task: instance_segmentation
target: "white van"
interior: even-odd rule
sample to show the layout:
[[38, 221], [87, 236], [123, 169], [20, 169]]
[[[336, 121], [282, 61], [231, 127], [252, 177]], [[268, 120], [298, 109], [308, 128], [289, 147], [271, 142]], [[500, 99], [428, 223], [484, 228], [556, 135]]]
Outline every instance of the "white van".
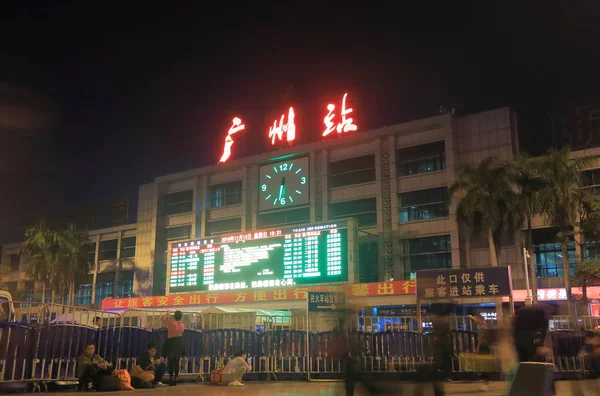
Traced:
[[11, 295], [8, 291], [0, 290], [0, 321], [9, 321], [9, 319], [14, 320], [14, 304], [12, 304], [13, 300]]

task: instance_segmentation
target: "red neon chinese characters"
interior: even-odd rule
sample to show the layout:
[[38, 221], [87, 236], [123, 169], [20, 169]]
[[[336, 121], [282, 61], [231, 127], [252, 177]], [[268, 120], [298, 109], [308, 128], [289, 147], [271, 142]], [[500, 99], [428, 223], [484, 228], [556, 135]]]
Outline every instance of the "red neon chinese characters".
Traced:
[[231, 146], [233, 145], [234, 141], [231, 136], [235, 133], [241, 130], [245, 130], [245, 125], [241, 123], [241, 119], [235, 116], [232, 120], [233, 124], [229, 130], [227, 135], [225, 139], [225, 143], [222, 156], [218, 163], [223, 163], [227, 161], [231, 154]]
[[324, 118], [324, 123], [326, 127], [322, 135], [323, 136], [327, 136], [336, 129], [338, 134], [357, 130], [357, 125], [353, 123], [353, 118], [349, 117], [345, 117], [354, 110], [351, 108], [346, 109], [346, 98], [348, 94], [347, 93], [343, 95], [342, 104], [341, 117], [341, 121], [336, 127], [333, 120], [336, 114], [332, 112], [336, 109], [334, 104], [328, 104], [327, 106], [328, 114]]
[[290, 106], [288, 114], [288, 119], [286, 124], [283, 123], [285, 115], [282, 115], [279, 122], [279, 126], [277, 123], [277, 120], [275, 120], [273, 126], [269, 130], [269, 137], [272, 141], [272, 145], [274, 145], [276, 138], [282, 141], [282, 136], [285, 131], [286, 135], [287, 141], [289, 144], [295, 140], [295, 135], [296, 127], [294, 121], [295, 115], [294, 110]]

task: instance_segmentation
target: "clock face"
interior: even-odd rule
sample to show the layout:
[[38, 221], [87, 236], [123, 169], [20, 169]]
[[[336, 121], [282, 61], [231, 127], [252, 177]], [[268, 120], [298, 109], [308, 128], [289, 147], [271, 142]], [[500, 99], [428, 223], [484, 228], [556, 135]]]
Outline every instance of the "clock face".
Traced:
[[305, 205], [309, 203], [309, 157], [304, 157], [261, 166], [259, 174], [259, 211], [265, 210], [283, 208], [300, 205]]

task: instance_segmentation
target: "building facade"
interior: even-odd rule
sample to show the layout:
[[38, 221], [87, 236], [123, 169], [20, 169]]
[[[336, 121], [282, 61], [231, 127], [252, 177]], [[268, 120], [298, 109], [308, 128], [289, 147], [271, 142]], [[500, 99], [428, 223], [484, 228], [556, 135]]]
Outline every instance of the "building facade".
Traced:
[[[136, 248], [136, 224], [130, 224], [121, 226], [89, 231], [90, 241], [88, 253], [90, 261], [96, 263], [94, 271], [84, 278], [77, 280], [75, 304], [82, 305], [90, 305], [97, 303], [106, 298], [120, 297], [124, 298], [133, 296]], [[42, 301], [48, 303], [68, 303], [68, 299], [64, 296], [54, 294], [51, 288], [44, 289], [42, 283], [32, 281], [27, 274], [27, 265], [26, 258], [19, 256], [20, 242], [3, 246], [1, 259], [0, 282], [1, 288], [11, 292], [16, 300], [27, 301]]]
[[[354, 280], [361, 283], [413, 279], [415, 271], [440, 268], [468, 268], [489, 266], [487, 242], [472, 237], [457, 220], [455, 202], [448, 206], [447, 190], [455, 181], [455, 165], [464, 162], [476, 162], [490, 156], [510, 162], [519, 152], [516, 114], [507, 107], [465, 116], [442, 115], [331, 139], [156, 178], [154, 182], [139, 187], [137, 224], [90, 231], [96, 271], [78, 285], [77, 303], [97, 304], [104, 298], [168, 294], [168, 248], [171, 243], [194, 239], [350, 218], [358, 224], [357, 259]], [[13, 289], [32, 290], [31, 284], [23, 274], [25, 263], [16, 264], [19, 244], [4, 246], [2, 257], [3, 281]], [[521, 235], [503, 241], [500, 253], [500, 265], [511, 265], [515, 289], [524, 288]], [[295, 184], [295, 195], [278, 196], [266, 168], [296, 166], [298, 178], [286, 182]], [[535, 255], [540, 277], [559, 278], [560, 274], [550, 268], [548, 258], [555, 242], [543, 239], [537, 243]], [[600, 177], [592, 169], [586, 174], [593, 185]], [[547, 229], [541, 217], [535, 221], [535, 229]], [[599, 155], [594, 150], [576, 155]]]

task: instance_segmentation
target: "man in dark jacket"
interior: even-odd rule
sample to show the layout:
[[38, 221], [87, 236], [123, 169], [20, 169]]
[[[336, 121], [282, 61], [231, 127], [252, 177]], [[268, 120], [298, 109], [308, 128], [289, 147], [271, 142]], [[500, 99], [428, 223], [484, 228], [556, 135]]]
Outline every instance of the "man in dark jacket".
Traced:
[[165, 385], [161, 382], [163, 378], [166, 371], [166, 366], [164, 362], [164, 358], [156, 358], [157, 348], [154, 343], [149, 343], [147, 347], [147, 351], [138, 358], [137, 363], [143, 370], [153, 371], [155, 375], [155, 378], [152, 385], [159, 386], [163, 386]]
[[90, 389], [90, 384], [95, 388], [97, 385], [98, 378], [103, 375], [109, 375], [111, 372], [111, 367], [109, 363], [101, 357], [95, 353], [95, 344], [88, 344], [83, 354], [77, 358], [76, 377], [79, 378], [79, 384], [78, 388], [85, 391]]

